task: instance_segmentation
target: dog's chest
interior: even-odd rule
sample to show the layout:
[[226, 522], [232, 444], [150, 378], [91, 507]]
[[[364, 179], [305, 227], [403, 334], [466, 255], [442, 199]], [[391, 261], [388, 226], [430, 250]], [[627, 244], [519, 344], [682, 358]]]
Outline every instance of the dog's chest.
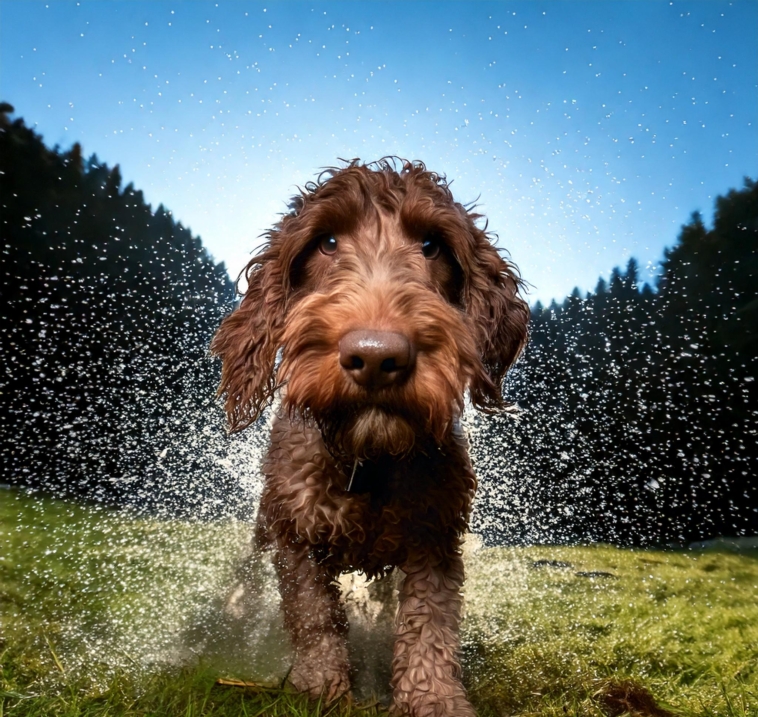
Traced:
[[324, 500], [333, 503], [324, 515], [338, 516], [337, 525], [329, 519], [321, 527], [321, 534], [328, 538], [319, 542], [314, 549], [320, 558], [342, 569], [360, 569], [370, 574], [383, 572], [387, 567], [406, 564], [409, 554], [419, 549], [428, 554], [431, 546], [447, 544], [466, 528], [469, 500], [463, 485], [456, 485], [447, 471], [425, 458], [399, 464], [391, 459], [368, 461], [357, 468], [348, 483], [350, 490], [324, 491]]
[[475, 487], [475, 480], [468, 461], [440, 453], [399, 461], [387, 457], [339, 470], [327, 454], [298, 442], [298, 446], [286, 447], [273, 443], [264, 470], [267, 482], [261, 504], [261, 517], [268, 533], [274, 535], [288, 534], [293, 542], [309, 542], [320, 560], [331, 563], [338, 569], [358, 569], [373, 575], [383, 572], [389, 567], [405, 564], [409, 555], [418, 550], [429, 553], [456, 540], [465, 530]]

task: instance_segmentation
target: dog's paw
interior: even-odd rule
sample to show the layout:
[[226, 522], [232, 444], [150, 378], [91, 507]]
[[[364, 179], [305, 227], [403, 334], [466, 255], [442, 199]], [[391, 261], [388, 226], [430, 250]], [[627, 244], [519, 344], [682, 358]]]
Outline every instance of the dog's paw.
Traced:
[[330, 702], [347, 694], [350, 690], [349, 667], [345, 648], [342, 644], [336, 645], [326, 644], [329, 640], [324, 640], [321, 644], [315, 645], [310, 649], [300, 652], [297, 656], [289, 676], [288, 680], [297, 691], [308, 694], [313, 699], [321, 699]]
[[289, 676], [289, 682], [299, 692], [306, 693], [313, 699], [322, 699], [327, 703], [346, 695], [350, 689], [350, 684], [347, 671], [337, 670], [320, 667], [316, 668], [308, 664], [296, 664]]
[[391, 711], [392, 715], [399, 717], [475, 717], [475, 712], [465, 695], [463, 688], [458, 684], [453, 684], [438, 692], [433, 692], [421, 689], [416, 689], [409, 693], [396, 693]]

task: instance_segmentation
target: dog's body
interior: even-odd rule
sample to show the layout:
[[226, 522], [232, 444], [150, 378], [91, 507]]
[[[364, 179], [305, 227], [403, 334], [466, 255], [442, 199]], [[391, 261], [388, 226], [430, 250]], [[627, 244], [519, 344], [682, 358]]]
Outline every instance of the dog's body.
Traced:
[[259, 514], [258, 541], [275, 549], [285, 622], [296, 654], [290, 680], [297, 689], [330, 699], [350, 690], [345, 617], [335, 580], [341, 572], [357, 570], [376, 577], [399, 566], [405, 575], [400, 591], [392, 676], [394, 709], [413, 716], [473, 714], [462, 687], [457, 652], [463, 569], [460, 548], [477, 484], [458, 423], [467, 389], [475, 406], [489, 410], [501, 404], [500, 383], [525, 342], [528, 313], [513, 267], [500, 257], [470, 211], [454, 202], [445, 181], [419, 164], [403, 163], [400, 173], [386, 160], [367, 167], [354, 162], [306, 188], [247, 268], [248, 288], [239, 308], [223, 321], [211, 348], [224, 359], [221, 388], [233, 431], [252, 424], [279, 386], [283, 386], [281, 407], [274, 421], [264, 472], [266, 481]]

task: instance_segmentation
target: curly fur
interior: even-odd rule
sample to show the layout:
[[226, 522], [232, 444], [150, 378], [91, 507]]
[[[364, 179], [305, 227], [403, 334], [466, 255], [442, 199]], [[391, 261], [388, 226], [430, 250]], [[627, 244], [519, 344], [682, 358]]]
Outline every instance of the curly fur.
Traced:
[[[385, 159], [366, 166], [355, 160], [340, 168], [328, 169], [291, 201], [290, 211], [267, 235], [267, 242], [244, 270], [247, 288], [239, 307], [225, 319], [212, 342], [212, 351], [223, 359], [220, 389], [232, 431], [250, 426], [281, 387], [281, 406], [273, 423], [270, 447], [263, 468], [265, 483], [258, 519], [257, 540], [275, 550], [284, 617], [296, 653], [290, 680], [297, 689], [332, 700], [350, 689], [346, 639], [347, 623], [335, 581], [340, 572], [356, 570], [378, 577], [398, 567], [406, 574], [400, 590], [392, 678], [394, 711], [418, 717], [474, 714], [461, 683], [457, 651], [463, 570], [460, 549], [477, 483], [458, 424], [467, 390], [475, 407], [489, 411], [503, 406], [500, 383], [526, 342], [528, 314], [516, 269], [497, 252], [474, 212], [454, 200], [444, 177], [428, 171], [421, 162]], [[358, 384], [340, 362], [340, 340], [354, 331], [394, 332], [406, 338], [413, 358], [402, 378], [380, 388]], [[323, 251], [324, 237], [335, 237], [337, 250]], [[424, 240], [439, 250], [427, 259], [422, 250]]]

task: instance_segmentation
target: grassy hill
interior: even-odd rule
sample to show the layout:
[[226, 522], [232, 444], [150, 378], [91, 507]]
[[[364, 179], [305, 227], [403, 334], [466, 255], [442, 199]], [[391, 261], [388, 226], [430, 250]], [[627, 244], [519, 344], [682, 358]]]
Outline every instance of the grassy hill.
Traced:
[[[248, 548], [250, 526], [242, 522], [162, 521], [3, 489], [0, 498], [0, 715], [353, 715], [385, 714], [381, 705], [367, 695], [371, 685], [385, 694], [382, 669], [367, 666], [366, 654], [387, 650], [387, 614], [380, 615], [375, 646], [365, 625], [354, 626], [354, 640], [363, 644], [363, 672], [377, 671], [374, 682], [359, 674], [359, 704], [313, 705], [279, 687], [289, 667], [289, 652], [279, 619], [276, 590], [270, 568]], [[694, 550], [623, 550], [607, 546], [474, 549], [473, 541], [467, 557], [466, 612], [463, 627], [463, 654], [467, 686], [480, 715], [520, 715], [533, 717], [655, 715], [746, 717], [758, 715], [758, 549], [726, 542]], [[257, 683], [259, 688], [218, 684], [218, 677]]]

